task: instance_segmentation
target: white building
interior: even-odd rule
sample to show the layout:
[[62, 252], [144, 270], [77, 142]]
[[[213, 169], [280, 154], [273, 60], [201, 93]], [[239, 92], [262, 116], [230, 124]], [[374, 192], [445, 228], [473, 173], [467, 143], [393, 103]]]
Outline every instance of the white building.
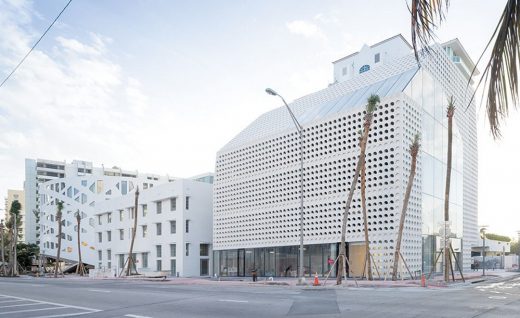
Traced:
[[[138, 273], [165, 271], [174, 276], [209, 276], [211, 266], [210, 262], [212, 234], [212, 183], [187, 179], [178, 179], [173, 182], [159, 185], [147, 190], [140, 191], [137, 219], [137, 229], [133, 251]], [[126, 195], [99, 203], [95, 208], [96, 212], [94, 228], [96, 249], [96, 267], [107, 270], [112, 270], [115, 275], [120, 273], [128, 256], [134, 222], [134, 205], [135, 195]]]
[[61, 257], [67, 260], [74, 261], [78, 260], [76, 212], [80, 212], [82, 216], [81, 234], [83, 262], [93, 265], [97, 264], [97, 251], [95, 242], [95, 208], [97, 204], [106, 200], [123, 196], [132, 196], [137, 186], [144, 190], [161, 183], [166, 183], [174, 179], [151, 174], [144, 174], [136, 172], [124, 171], [118, 168], [107, 169], [103, 167], [95, 168], [90, 164], [73, 166], [79, 162], [75, 161], [72, 165], [65, 165], [65, 175], [39, 184], [38, 189], [38, 208], [40, 212], [39, 224], [40, 228], [40, 252], [49, 257], [55, 257], [57, 250], [57, 231], [58, 225], [56, 221], [57, 202], [62, 201], [64, 206], [62, 220], [63, 228]]
[[[419, 66], [409, 45], [400, 35], [371, 46], [364, 46], [360, 51], [334, 62], [334, 83], [327, 88], [297, 99], [289, 105], [304, 129], [304, 261], [305, 274], [313, 273], [326, 274], [330, 267], [330, 262], [338, 253], [344, 207], [359, 153], [358, 133], [362, 128], [363, 113], [367, 99], [373, 93], [381, 97], [370, 132], [366, 157], [368, 223], [371, 252], [380, 273], [388, 273], [391, 268], [400, 214], [410, 166], [409, 146], [415, 134], [421, 132], [422, 139], [417, 172], [409, 204], [401, 250], [412, 271], [431, 271], [436, 256], [442, 247], [443, 210], [447, 149], [447, 128], [446, 109], [448, 96], [454, 96], [456, 103], [452, 181], [450, 200], [451, 239], [455, 250], [462, 257], [465, 269], [470, 267], [471, 245], [478, 244], [477, 213], [477, 144], [475, 104], [466, 107], [473, 92], [465, 92], [469, 71], [474, 66], [457, 39], [432, 46], [430, 55], [423, 55]], [[261, 276], [296, 276], [298, 267], [300, 174], [299, 136], [286, 109], [280, 107], [262, 115], [224, 146], [217, 154], [214, 193], [214, 242], [215, 274], [237, 276], [250, 275], [251, 269], [256, 268]], [[356, 191], [348, 218], [347, 251], [355, 273], [362, 273], [364, 258], [364, 231], [359, 191]]]
[[5, 223], [10, 217], [9, 213], [12, 203], [16, 200], [21, 204], [21, 208], [20, 213], [22, 225], [18, 230], [19, 242], [26, 242], [26, 237], [24, 229], [25, 229], [24, 224], [26, 218], [25, 213], [25, 206], [24, 191], [20, 190], [8, 189], [7, 196], [5, 202], [5, 206], [3, 219]]

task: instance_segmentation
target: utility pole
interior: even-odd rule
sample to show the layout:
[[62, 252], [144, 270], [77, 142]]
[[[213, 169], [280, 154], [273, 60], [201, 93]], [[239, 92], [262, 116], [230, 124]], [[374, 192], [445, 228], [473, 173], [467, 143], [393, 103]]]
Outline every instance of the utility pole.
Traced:
[[518, 236], [518, 241], [517, 245], [518, 257], [518, 271], [520, 271], [520, 231], [517, 232]]
[[482, 257], [483, 255], [482, 268], [483, 272], [482, 276], [485, 276], [485, 235], [486, 227], [482, 227], [480, 231], [481, 232], [483, 241], [482, 246]]
[[6, 274], [5, 262], [4, 241], [4, 225], [2, 220], [0, 223], [0, 230], [1, 248], [1, 252], [2, 270], [2, 275], [5, 276]]

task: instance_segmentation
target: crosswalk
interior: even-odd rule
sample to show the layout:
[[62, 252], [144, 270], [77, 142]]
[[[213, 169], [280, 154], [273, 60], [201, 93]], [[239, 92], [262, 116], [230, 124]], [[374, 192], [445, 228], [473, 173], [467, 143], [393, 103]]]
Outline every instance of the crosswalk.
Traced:
[[13, 296], [0, 294], [0, 318], [8, 317], [11, 318], [40, 318], [63, 317], [68, 317], [77, 316], [99, 312], [100, 310], [84, 307], [63, 304]]

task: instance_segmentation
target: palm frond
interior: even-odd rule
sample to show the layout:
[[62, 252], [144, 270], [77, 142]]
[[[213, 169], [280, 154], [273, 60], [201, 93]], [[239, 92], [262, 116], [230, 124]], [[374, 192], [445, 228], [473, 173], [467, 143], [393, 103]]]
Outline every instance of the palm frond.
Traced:
[[435, 39], [435, 30], [443, 21], [449, 6], [449, 0], [411, 0], [411, 6], [408, 6], [411, 16], [411, 38], [415, 56], [417, 61], [419, 62], [419, 49], [426, 53], [430, 53], [429, 46], [430, 42]]
[[[484, 51], [477, 62], [477, 66], [484, 54], [491, 45], [492, 41], [495, 40], [490, 58], [477, 85], [477, 89], [482, 83], [486, 87], [483, 94], [487, 93], [486, 100], [486, 110], [492, 135], [496, 139], [500, 138], [501, 134], [500, 128], [502, 122], [508, 115], [510, 102], [516, 108], [519, 101], [518, 86], [520, 59], [520, 0], [508, 0], [505, 8], [493, 34]], [[467, 107], [475, 97], [474, 93]]]
[[372, 94], [368, 99], [366, 108], [367, 114], [370, 114], [374, 112], [378, 103], [380, 103], [380, 98], [378, 95], [374, 94]]

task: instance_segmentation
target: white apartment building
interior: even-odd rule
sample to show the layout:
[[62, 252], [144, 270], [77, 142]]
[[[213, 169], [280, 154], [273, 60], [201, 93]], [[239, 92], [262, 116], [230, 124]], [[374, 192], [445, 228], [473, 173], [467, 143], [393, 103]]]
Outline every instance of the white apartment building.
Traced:
[[[358, 133], [362, 128], [366, 99], [372, 94], [380, 95], [381, 101], [375, 113], [369, 137], [366, 159], [368, 226], [371, 251], [380, 274], [385, 275], [391, 271], [396, 237], [410, 165], [409, 146], [415, 134], [420, 133], [422, 139], [417, 171], [408, 209], [401, 251], [413, 272], [439, 270], [442, 262], [433, 268], [436, 255], [442, 248], [443, 210], [447, 149], [447, 122], [446, 115], [447, 97], [454, 96], [456, 103], [452, 181], [450, 199], [450, 239], [465, 268], [470, 269], [471, 246], [478, 244], [477, 211], [477, 144], [475, 104], [468, 105], [472, 91], [465, 91], [473, 63], [457, 39], [441, 44], [433, 44], [429, 55], [421, 55], [421, 65], [416, 62], [411, 46], [399, 35], [371, 46], [363, 46], [360, 51], [334, 62], [334, 83], [322, 90], [297, 99], [289, 105], [304, 130], [304, 260], [299, 260], [300, 220], [300, 159], [299, 136], [287, 111], [283, 106], [263, 114], [217, 152], [214, 191], [214, 225], [213, 232], [214, 270], [218, 275], [248, 276], [255, 267], [261, 276], [296, 276], [300, 261], [304, 264], [305, 276], [316, 272], [324, 276], [330, 268], [330, 261], [338, 255], [342, 218], [348, 193], [359, 154]], [[347, 250], [354, 274], [362, 274], [364, 263], [364, 229], [358, 184], [348, 217]]]
[[43, 255], [55, 258], [57, 250], [57, 237], [58, 225], [56, 221], [57, 202], [62, 200], [64, 207], [62, 213], [62, 245], [61, 258], [74, 262], [78, 260], [77, 233], [77, 223], [75, 215], [78, 211], [82, 215], [81, 232], [82, 258], [85, 263], [93, 265], [97, 264], [97, 247], [95, 239], [95, 217], [97, 204], [106, 200], [123, 196], [132, 196], [137, 186], [144, 190], [159, 184], [173, 181], [173, 179], [152, 174], [144, 174], [136, 172], [124, 171], [118, 168], [97, 168], [88, 163], [84, 165], [76, 161], [71, 165], [65, 165], [63, 176], [38, 184], [38, 207], [40, 214], [39, 224], [40, 228], [40, 250]]
[[[136, 268], [139, 273], [148, 272], [167, 272], [172, 276], [209, 276], [211, 267], [212, 217], [212, 184], [208, 182], [185, 179], [177, 179], [172, 182], [159, 185], [147, 190], [140, 190], [137, 218], [137, 228], [133, 252], [136, 263]], [[135, 194], [114, 198], [101, 202], [95, 208], [94, 226], [96, 251], [96, 261], [92, 264], [101, 269], [112, 271], [114, 276], [120, 273], [128, 257], [134, 223], [134, 206]], [[207, 175], [208, 178], [200, 177], [206, 180], [212, 179], [212, 175]]]

